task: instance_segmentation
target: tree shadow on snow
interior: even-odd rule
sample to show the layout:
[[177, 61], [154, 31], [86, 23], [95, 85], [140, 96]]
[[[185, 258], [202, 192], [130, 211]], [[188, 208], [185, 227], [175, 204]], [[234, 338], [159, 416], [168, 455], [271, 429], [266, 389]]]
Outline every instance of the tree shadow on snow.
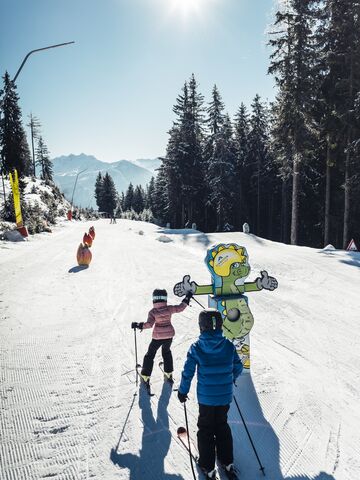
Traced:
[[150, 398], [144, 387], [140, 385], [139, 404], [143, 426], [142, 443], [139, 455], [135, 455], [131, 453], [119, 453], [116, 449], [112, 449], [110, 455], [110, 459], [114, 465], [118, 465], [121, 468], [128, 468], [130, 473], [129, 480], [138, 480], [148, 478], [170, 480], [184, 480], [182, 476], [177, 474], [168, 474], [164, 472], [164, 461], [169, 450], [171, 441], [171, 433], [169, 429], [169, 421], [167, 409], [171, 394], [171, 386], [165, 382], [158, 403], [157, 416], [155, 421], [152, 409]]
[[90, 267], [87, 265], [77, 265], [79, 266], [75, 266], [70, 269], [69, 269], [68, 273], [76, 273], [87, 269]]
[[304, 474], [293, 476], [284, 476], [281, 471], [280, 464], [280, 449], [279, 440], [275, 432], [270, 424], [265, 418], [254, 387], [252, 379], [250, 374], [242, 374], [237, 381], [238, 387], [234, 389], [236, 398], [261, 462], [265, 470], [265, 477], [263, 476], [236, 406], [234, 401], [232, 402], [229, 414], [229, 420], [232, 430], [234, 442], [234, 458], [240, 469], [240, 474], [247, 472], [247, 478], [255, 480], [263, 479], [274, 480], [335, 480], [335, 477], [324, 472], [320, 472], [315, 477]]
[[340, 262], [351, 266], [360, 267], [360, 252], [352, 252], [348, 251], [347, 254], [348, 259], [344, 260], [340, 260], [342, 261]]
[[360, 252], [353, 252], [351, 251], [343, 252], [347, 254], [346, 255], [347, 259], [340, 258], [340, 260], [336, 255], [337, 250], [322, 250], [317, 253], [320, 253], [324, 255], [329, 257], [333, 257], [334, 259], [338, 259], [340, 262], [351, 266], [360, 267]]

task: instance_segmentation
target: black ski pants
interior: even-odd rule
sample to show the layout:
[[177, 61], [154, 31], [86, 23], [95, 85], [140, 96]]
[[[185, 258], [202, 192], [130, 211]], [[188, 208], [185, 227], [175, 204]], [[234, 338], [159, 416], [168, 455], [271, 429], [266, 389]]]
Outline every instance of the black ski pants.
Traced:
[[233, 462], [233, 442], [231, 430], [227, 420], [227, 416], [230, 405], [218, 406], [211, 406], [199, 404], [198, 431], [197, 435], [199, 455], [199, 466], [207, 471], [212, 471], [215, 467], [215, 461], [216, 457], [221, 464], [228, 465]]
[[170, 349], [173, 338], [160, 340], [152, 339], [147, 352], [144, 357], [143, 364], [141, 372], [142, 375], [151, 376], [155, 356], [158, 349], [162, 346], [162, 355], [164, 363], [164, 371], [168, 373], [173, 372], [173, 362], [172, 353]]

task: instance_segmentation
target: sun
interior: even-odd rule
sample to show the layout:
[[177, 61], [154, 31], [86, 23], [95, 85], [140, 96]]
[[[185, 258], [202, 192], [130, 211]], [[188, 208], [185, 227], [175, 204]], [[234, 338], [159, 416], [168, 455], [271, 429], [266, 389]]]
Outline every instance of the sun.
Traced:
[[183, 17], [189, 17], [195, 14], [195, 15], [200, 16], [205, 13], [205, 9], [210, 0], [166, 0], [166, 1], [171, 12], [175, 14], [180, 15]]

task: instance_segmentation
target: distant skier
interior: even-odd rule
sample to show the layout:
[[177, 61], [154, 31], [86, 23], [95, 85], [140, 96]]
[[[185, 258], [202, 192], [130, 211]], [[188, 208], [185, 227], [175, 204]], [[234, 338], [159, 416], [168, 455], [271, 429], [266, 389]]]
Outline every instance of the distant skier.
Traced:
[[110, 220], [110, 224], [112, 223], [116, 224], [116, 218], [114, 213], [111, 213]]
[[197, 396], [199, 405], [198, 430], [197, 436], [198, 442], [199, 457], [198, 464], [208, 478], [216, 478], [215, 461], [216, 455], [219, 462], [227, 472], [229, 478], [236, 478], [233, 462], [233, 442], [231, 430], [226, 418], [233, 396], [233, 384], [242, 371], [243, 367], [235, 348], [232, 342], [223, 336], [222, 327], [222, 316], [216, 309], [208, 309], [200, 312], [199, 317], [200, 337], [189, 349], [183, 371], [180, 385], [178, 391], [178, 397], [181, 403], [186, 402], [191, 383], [197, 367]]
[[173, 381], [173, 362], [172, 353], [170, 348], [175, 331], [171, 321], [172, 314], [182, 312], [189, 304], [192, 294], [187, 294], [179, 305], [167, 305], [167, 290], [155, 289], [152, 296], [153, 302], [153, 307], [149, 312], [147, 322], [133, 322], [130, 328], [137, 328], [141, 330], [154, 327], [152, 334], [152, 340], [144, 357], [142, 368], [140, 376], [145, 383], [149, 384], [152, 372], [154, 360], [157, 350], [162, 346], [162, 355], [164, 363], [164, 375], [166, 380]]

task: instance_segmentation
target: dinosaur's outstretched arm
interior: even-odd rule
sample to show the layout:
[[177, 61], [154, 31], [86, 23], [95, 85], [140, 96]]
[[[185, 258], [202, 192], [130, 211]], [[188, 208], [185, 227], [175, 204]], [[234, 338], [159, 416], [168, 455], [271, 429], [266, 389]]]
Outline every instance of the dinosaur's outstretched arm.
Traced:
[[185, 295], [189, 293], [196, 295], [209, 294], [213, 292], [212, 285], [207, 285], [201, 286], [197, 285], [195, 281], [190, 281], [190, 275], [184, 275], [182, 282], [180, 282], [175, 285], [173, 290], [174, 294], [180, 297]]
[[261, 291], [259, 290], [263, 289], [258, 286], [256, 281], [254, 282], [248, 282], [244, 283], [243, 288], [245, 293], [246, 292]]
[[195, 295], [209, 294], [213, 293], [213, 286], [211, 285], [197, 285], [195, 292]]

